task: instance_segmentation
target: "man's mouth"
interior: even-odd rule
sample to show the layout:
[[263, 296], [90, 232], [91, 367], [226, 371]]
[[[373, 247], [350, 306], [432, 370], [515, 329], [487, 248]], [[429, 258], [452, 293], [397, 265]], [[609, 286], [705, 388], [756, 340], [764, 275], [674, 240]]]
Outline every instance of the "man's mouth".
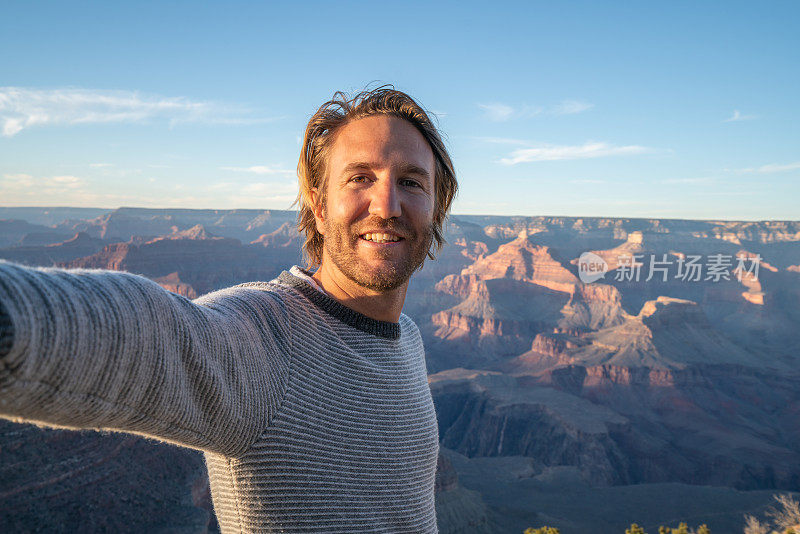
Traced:
[[365, 233], [360, 236], [360, 238], [370, 242], [381, 243], [386, 243], [400, 241], [402, 238], [394, 234], [386, 233]]

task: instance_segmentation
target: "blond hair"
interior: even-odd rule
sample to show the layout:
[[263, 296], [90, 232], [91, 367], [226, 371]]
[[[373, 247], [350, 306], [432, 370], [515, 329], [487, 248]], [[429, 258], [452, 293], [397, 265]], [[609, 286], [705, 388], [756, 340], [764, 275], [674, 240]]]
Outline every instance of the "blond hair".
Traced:
[[[375, 89], [362, 91], [350, 99], [343, 92], [336, 92], [332, 99], [322, 105], [309, 120], [305, 133], [297, 171], [299, 180], [299, 192], [296, 202], [299, 206], [298, 230], [306, 235], [303, 250], [309, 266], [319, 265], [322, 259], [323, 237], [317, 230], [314, 212], [313, 189], [318, 190], [317, 200], [324, 208], [326, 184], [327, 162], [338, 131], [349, 122], [375, 115], [387, 115], [403, 119], [415, 126], [428, 143], [434, 155], [435, 165], [434, 181], [435, 201], [432, 227], [434, 248], [439, 251], [445, 243], [443, 225], [457, 190], [457, 182], [452, 161], [436, 128], [423, 108], [408, 95], [389, 86], [382, 86]], [[434, 260], [434, 254], [430, 249], [427, 256]]]

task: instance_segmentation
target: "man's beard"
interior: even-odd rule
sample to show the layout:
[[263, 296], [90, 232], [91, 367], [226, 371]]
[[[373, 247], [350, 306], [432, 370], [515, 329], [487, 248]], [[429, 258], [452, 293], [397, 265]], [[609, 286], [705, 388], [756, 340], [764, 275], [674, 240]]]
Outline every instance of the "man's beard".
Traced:
[[[360, 258], [356, 252], [361, 233], [353, 227], [353, 233], [349, 233], [345, 226], [325, 221], [324, 247], [335, 266], [349, 279], [359, 285], [368, 289], [378, 291], [387, 291], [395, 289], [407, 282], [415, 271], [421, 267], [430, 249], [433, 239], [433, 225], [427, 225], [420, 233], [408, 225], [395, 220], [373, 219], [365, 221], [359, 225], [363, 228], [374, 229], [401, 234], [410, 246], [408, 254], [391, 262], [383, 263], [381, 268], [370, 268], [368, 264], [369, 259]], [[370, 253], [376, 257], [386, 259], [398, 253], [391, 250], [378, 250]]]

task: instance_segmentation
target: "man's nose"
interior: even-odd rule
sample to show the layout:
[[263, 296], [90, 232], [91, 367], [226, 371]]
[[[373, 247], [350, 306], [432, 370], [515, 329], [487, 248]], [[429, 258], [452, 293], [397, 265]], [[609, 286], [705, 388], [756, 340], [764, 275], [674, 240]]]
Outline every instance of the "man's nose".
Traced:
[[372, 186], [369, 213], [385, 219], [389, 219], [400, 216], [402, 211], [399, 197], [397, 187], [393, 180], [379, 180]]

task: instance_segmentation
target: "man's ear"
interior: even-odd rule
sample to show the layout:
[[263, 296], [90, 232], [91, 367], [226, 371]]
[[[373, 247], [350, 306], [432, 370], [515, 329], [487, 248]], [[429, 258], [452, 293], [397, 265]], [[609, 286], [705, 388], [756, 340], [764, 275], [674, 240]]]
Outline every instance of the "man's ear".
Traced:
[[312, 188], [310, 191], [310, 195], [314, 216], [315, 218], [317, 231], [322, 235], [324, 235], [324, 210], [318, 188]]

